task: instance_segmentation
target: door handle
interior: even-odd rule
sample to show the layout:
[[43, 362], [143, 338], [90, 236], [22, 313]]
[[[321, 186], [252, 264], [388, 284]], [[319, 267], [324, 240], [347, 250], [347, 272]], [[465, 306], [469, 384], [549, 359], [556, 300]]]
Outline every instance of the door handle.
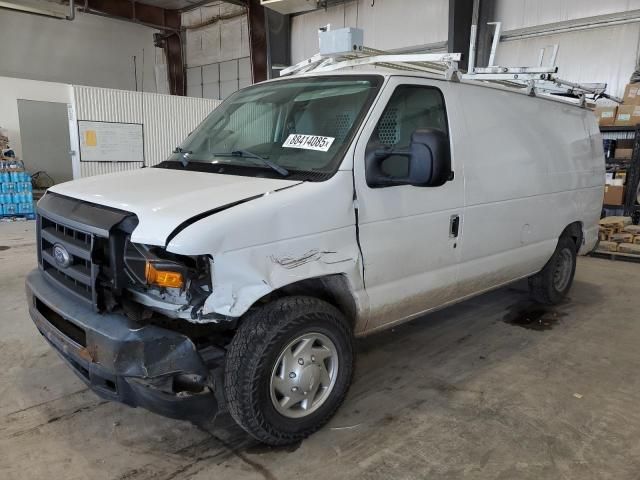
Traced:
[[459, 215], [455, 214], [456, 215], [451, 215], [450, 220], [450, 224], [449, 237], [452, 238], [456, 238], [458, 237], [459, 229], [460, 219]]

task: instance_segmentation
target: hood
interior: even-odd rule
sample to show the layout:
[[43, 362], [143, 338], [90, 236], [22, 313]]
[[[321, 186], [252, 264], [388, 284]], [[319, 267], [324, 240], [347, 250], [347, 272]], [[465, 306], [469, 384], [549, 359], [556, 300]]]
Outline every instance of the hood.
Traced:
[[132, 242], [157, 245], [165, 245], [167, 238], [177, 226], [194, 217], [257, 196], [301, 183], [300, 181], [239, 176], [200, 172], [182, 171], [157, 168], [147, 168], [131, 171], [90, 177], [57, 185], [48, 190], [54, 193], [134, 213], [138, 217], [139, 223], [132, 235]]

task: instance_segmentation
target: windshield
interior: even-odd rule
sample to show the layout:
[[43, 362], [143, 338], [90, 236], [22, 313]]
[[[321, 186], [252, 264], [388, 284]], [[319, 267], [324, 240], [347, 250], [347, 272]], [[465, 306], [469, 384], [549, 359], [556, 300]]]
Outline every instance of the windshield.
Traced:
[[359, 125], [370, 106], [382, 82], [382, 76], [349, 75], [293, 79], [255, 85], [237, 92], [215, 109], [185, 141], [161, 167], [243, 175], [321, 181], [334, 174]]

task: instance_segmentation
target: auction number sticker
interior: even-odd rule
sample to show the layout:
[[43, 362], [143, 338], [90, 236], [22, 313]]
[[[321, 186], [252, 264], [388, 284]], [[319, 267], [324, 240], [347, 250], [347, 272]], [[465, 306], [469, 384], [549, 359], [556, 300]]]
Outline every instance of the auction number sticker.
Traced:
[[330, 137], [312, 135], [296, 134], [290, 134], [283, 144], [283, 148], [296, 148], [320, 151], [327, 152], [336, 138]]

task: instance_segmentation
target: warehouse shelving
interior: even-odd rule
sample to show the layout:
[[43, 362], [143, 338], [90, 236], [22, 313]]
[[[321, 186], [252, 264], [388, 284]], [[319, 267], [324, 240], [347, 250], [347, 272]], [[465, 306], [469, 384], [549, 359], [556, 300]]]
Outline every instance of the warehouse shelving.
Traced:
[[632, 217], [635, 225], [640, 221], [640, 205], [637, 205], [637, 196], [638, 186], [640, 182], [640, 125], [633, 126], [601, 126], [600, 130], [604, 139], [629, 140], [634, 140], [633, 151], [631, 159], [613, 159], [607, 160], [607, 168], [623, 165], [626, 171], [625, 196], [623, 205], [603, 205], [608, 209], [615, 209], [620, 210], [623, 215]]

